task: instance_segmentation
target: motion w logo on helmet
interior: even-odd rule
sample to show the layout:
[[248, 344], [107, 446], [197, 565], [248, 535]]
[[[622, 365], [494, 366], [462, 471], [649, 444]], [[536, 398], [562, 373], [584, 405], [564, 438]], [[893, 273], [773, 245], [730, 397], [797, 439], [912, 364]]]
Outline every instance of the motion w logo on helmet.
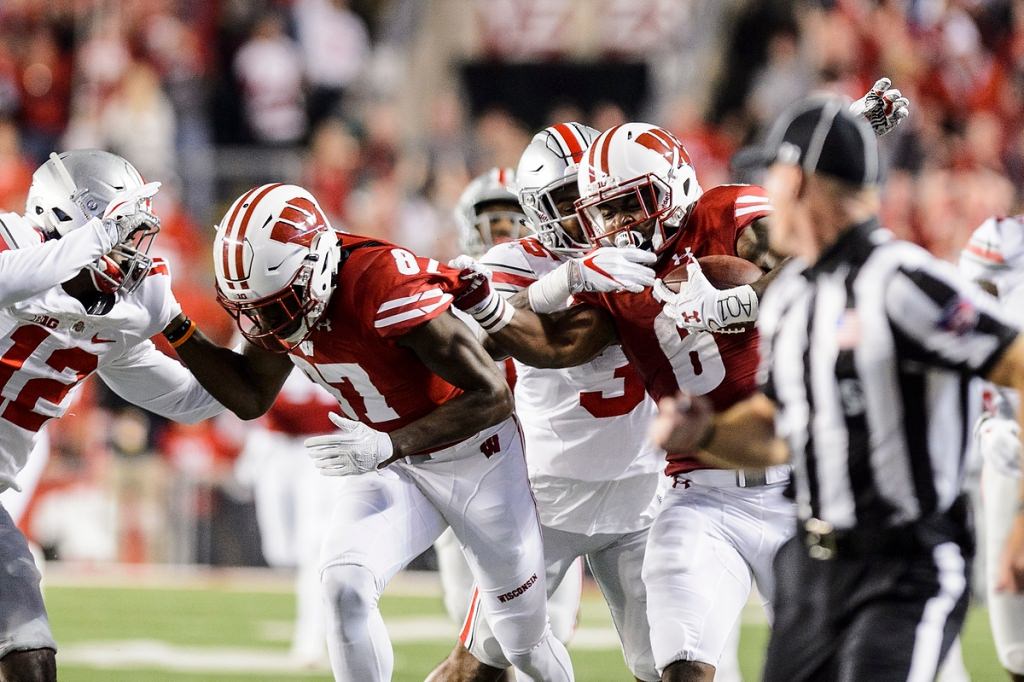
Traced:
[[637, 135], [635, 142], [663, 156], [672, 166], [677, 168], [685, 164], [690, 165], [690, 159], [683, 145], [672, 133], [660, 128], [655, 128]]
[[309, 247], [313, 239], [327, 222], [317, 205], [306, 197], [297, 197], [287, 201], [285, 206], [281, 211], [279, 219], [275, 224], [270, 235], [270, 239], [284, 244], [293, 243]]

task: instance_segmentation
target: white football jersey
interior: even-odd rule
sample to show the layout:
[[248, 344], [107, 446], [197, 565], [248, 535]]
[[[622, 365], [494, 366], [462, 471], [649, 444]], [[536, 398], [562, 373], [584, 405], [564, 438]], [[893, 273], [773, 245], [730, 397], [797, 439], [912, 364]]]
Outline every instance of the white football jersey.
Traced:
[[[49, 419], [63, 415], [84, 378], [97, 371], [111, 389], [132, 403], [178, 421], [197, 422], [224, 410], [181, 364], [159, 352], [149, 338], [160, 332], [170, 317], [170, 274], [165, 263], [157, 261], [140, 287], [130, 294], [118, 293], [116, 302], [106, 315], [89, 315], [78, 300], [66, 294], [60, 285], [104, 252], [104, 244], [92, 244], [89, 224], [59, 239], [40, 244], [40, 236], [28, 222], [16, 214], [0, 214], [0, 443], [0, 488], [16, 487], [15, 476], [24, 465], [40, 427]], [[40, 267], [38, 251], [45, 251], [45, 267]]]
[[[618, 344], [612, 345], [586, 364], [566, 369], [539, 369], [516, 362], [515, 401], [525, 438], [529, 473], [543, 524], [563, 531], [593, 534], [631, 532], [644, 527], [653, 521], [653, 504], [664, 464], [664, 452], [646, 440], [647, 429], [657, 410]], [[532, 237], [493, 246], [481, 260], [493, 272], [493, 287], [503, 295], [511, 296], [564, 262]]]

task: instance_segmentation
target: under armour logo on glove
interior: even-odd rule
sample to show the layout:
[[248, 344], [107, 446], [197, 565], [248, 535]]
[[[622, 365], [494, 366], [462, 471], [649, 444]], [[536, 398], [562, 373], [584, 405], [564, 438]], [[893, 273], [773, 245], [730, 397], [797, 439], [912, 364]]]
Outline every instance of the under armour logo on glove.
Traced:
[[868, 93], [850, 105], [850, 113], [863, 116], [871, 125], [876, 135], [880, 137], [894, 129], [905, 119], [909, 116], [909, 100], [897, 89], [892, 89], [890, 79], [883, 77], [877, 81]]

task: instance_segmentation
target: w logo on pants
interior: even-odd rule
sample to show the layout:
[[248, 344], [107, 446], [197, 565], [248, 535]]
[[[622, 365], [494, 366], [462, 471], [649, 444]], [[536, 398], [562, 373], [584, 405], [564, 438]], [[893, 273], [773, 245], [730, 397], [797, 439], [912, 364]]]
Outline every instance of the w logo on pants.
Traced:
[[499, 437], [496, 433], [481, 443], [480, 447], [480, 451], [488, 458], [497, 453], [500, 452], [501, 448]]

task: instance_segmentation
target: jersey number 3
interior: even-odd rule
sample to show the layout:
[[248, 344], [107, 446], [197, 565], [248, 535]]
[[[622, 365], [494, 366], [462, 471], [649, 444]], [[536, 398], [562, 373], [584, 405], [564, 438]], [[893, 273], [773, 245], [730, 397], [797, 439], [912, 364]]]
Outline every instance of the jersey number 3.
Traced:
[[579, 394], [580, 405], [593, 416], [599, 418], [605, 418], [626, 415], [638, 406], [644, 398], [645, 390], [639, 377], [629, 364], [616, 367], [612, 377], [622, 380], [623, 384], [622, 394], [614, 397], [606, 397], [604, 391], [586, 391]]

